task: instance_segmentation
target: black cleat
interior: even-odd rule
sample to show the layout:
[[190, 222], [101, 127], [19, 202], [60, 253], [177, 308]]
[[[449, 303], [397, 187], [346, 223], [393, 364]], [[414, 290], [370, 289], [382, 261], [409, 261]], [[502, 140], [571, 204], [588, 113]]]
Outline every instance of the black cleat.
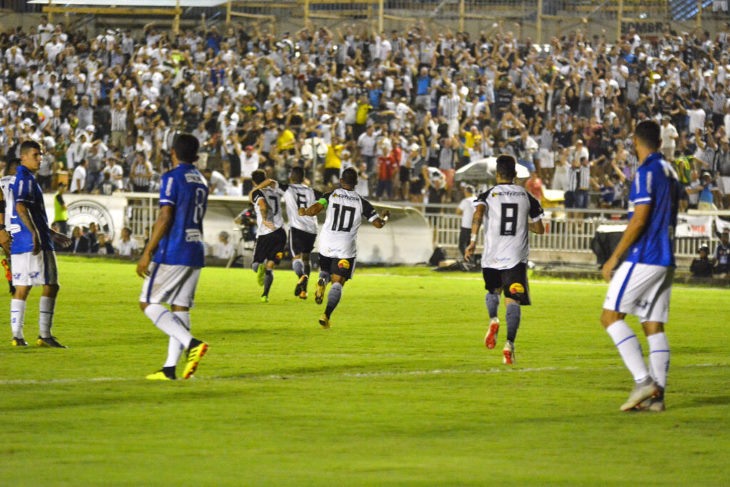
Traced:
[[13, 337], [12, 342], [12, 346], [17, 347], [26, 347], [29, 345], [28, 344], [24, 338], [21, 338]]
[[67, 347], [59, 343], [56, 338], [52, 336], [48, 337], [43, 337], [39, 336], [37, 340], [37, 344], [39, 347], [54, 348], [67, 348]]

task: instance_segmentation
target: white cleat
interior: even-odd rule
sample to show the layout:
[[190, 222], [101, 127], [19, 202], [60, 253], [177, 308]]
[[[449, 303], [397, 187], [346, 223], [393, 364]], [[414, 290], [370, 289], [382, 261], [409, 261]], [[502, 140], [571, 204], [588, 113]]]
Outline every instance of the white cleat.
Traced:
[[625, 403], [620, 408], [621, 411], [629, 411], [635, 408], [644, 401], [659, 395], [660, 389], [651, 377], [648, 377], [641, 382], [636, 384], [629, 397]]
[[513, 343], [508, 340], [505, 344], [503, 351], [503, 364], [508, 365], [513, 365], [515, 362], [515, 348]]

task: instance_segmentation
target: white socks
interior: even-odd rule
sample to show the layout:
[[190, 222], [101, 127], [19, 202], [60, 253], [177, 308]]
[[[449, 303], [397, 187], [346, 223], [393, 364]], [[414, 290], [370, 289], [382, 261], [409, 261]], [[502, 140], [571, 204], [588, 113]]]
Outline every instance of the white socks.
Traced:
[[144, 314], [160, 329], [169, 336], [174, 338], [186, 348], [188, 347], [193, 337], [178, 317], [163, 306], [159, 304], [151, 304], [146, 307]]
[[55, 297], [51, 297], [41, 296], [39, 304], [39, 332], [40, 336], [46, 338], [50, 337], [55, 305]]
[[643, 381], [650, 375], [647, 367], [644, 361], [641, 346], [638, 339], [632, 329], [628, 326], [624, 320], [618, 320], [605, 329], [613, 340], [626, 366], [631, 373], [636, 383]]
[[[163, 367], [175, 367], [177, 364], [184, 349], [182, 343], [172, 336], [169, 339], [167, 359]], [[189, 311], [175, 311], [173, 313], [182, 323], [187, 330], [190, 330], [190, 315]]]
[[663, 389], [666, 387], [667, 374], [670, 361], [670, 350], [667, 338], [665, 332], [660, 332], [647, 337], [650, 352], [649, 359], [649, 365], [652, 376], [657, 384]]
[[11, 325], [12, 333], [14, 338], [24, 338], [23, 332], [24, 318], [26, 306], [26, 301], [17, 299], [11, 299]]

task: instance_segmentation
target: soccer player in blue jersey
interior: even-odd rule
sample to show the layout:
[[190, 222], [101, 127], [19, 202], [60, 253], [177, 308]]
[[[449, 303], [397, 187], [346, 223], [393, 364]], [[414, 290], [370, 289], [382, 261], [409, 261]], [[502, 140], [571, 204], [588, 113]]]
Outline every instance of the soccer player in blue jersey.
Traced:
[[[675, 265], [673, 244], [680, 188], [676, 173], [659, 151], [661, 145], [659, 125], [652, 121], [638, 123], [633, 136], [636, 153], [641, 163], [631, 184], [628, 226], [612, 255], [602, 268], [603, 276], [610, 284], [604, 303], [601, 321], [614, 342], [625, 364], [633, 376], [635, 386], [626, 402], [620, 407], [622, 411], [644, 409], [664, 411], [664, 396], [671, 351], [663, 328], [668, 318], [671, 289]], [[638, 315], [649, 345], [649, 364], [647, 368], [638, 338], [624, 320], [627, 314]], [[611, 274], [626, 250], [629, 254], [611, 278]]]
[[[203, 220], [206, 210], [209, 191], [206, 180], [193, 164], [197, 159], [199, 144], [197, 138], [189, 134], [181, 133], [176, 136], [171, 153], [173, 169], [162, 175], [160, 193], [160, 210], [149, 240], [137, 265], [137, 274], [145, 279], [140, 297], [140, 307], [153, 323], [170, 337], [167, 358], [162, 369], [146, 377], [150, 380], [176, 380], [175, 369], [183, 350], [187, 348], [187, 359], [182, 378], [187, 379], [194, 374], [200, 360], [206, 353], [208, 345], [192, 336], [190, 332], [190, 316], [189, 309], [193, 306], [194, 296], [201, 269], [204, 265]], [[171, 310], [166, 309], [161, 303], [169, 303]]]
[[62, 247], [67, 247], [71, 242], [68, 237], [50, 229], [47, 218], [42, 192], [33, 175], [39, 169], [42, 154], [40, 145], [33, 140], [23, 141], [20, 147], [20, 161], [14, 182], [10, 186], [11, 197], [15, 204], [9, 221], [13, 238], [11, 246], [11, 266], [15, 292], [11, 301], [11, 326], [13, 334], [12, 345], [17, 346], [27, 346], [23, 333], [24, 318], [27, 298], [33, 286], [42, 286], [42, 294], [39, 305], [39, 336], [36, 343], [41, 347], [64, 348], [51, 333], [56, 298], [59, 290], [54, 243]]

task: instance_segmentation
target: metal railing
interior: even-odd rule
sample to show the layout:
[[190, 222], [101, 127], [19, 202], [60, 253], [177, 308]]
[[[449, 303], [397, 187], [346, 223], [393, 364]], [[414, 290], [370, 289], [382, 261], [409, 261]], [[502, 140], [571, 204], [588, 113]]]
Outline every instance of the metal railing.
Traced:
[[[576, 211], [559, 208], [547, 209], [543, 219], [546, 229], [545, 235], [530, 234], [530, 249], [540, 251], [563, 251], [573, 253], [593, 253], [591, 243], [598, 228], [605, 225], [626, 225], [627, 210], [584, 210]], [[452, 252], [458, 248], [459, 237], [461, 229], [461, 216], [456, 214], [457, 204], [428, 205], [410, 204], [422, 211], [433, 229], [434, 245]], [[679, 237], [675, 239], [675, 256], [680, 257], [695, 257], [701, 245], [708, 244], [712, 250], [719, 241], [714, 234], [709, 237]], [[481, 230], [477, 240], [477, 247], [483, 246], [483, 233]]]

